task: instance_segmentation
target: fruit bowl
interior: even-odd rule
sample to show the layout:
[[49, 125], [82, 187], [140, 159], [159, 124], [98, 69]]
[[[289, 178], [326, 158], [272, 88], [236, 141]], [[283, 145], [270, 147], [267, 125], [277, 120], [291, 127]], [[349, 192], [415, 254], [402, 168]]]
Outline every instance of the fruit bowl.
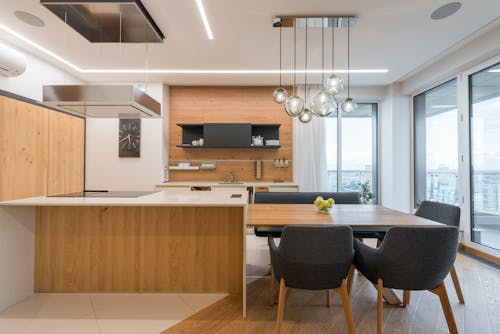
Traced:
[[335, 204], [335, 202], [332, 198], [324, 199], [320, 196], [318, 196], [315, 200], [314, 204], [315, 204], [318, 209], [319, 212], [322, 213], [328, 213], [333, 204]]

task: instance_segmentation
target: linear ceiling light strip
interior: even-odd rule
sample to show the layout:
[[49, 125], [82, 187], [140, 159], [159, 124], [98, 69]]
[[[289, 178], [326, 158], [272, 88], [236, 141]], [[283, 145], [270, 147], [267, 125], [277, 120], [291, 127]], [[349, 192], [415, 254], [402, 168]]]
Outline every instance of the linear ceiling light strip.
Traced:
[[198, 10], [205, 28], [207, 34], [209, 39], [212, 40], [214, 39], [208, 20], [203, 4], [201, 0], [195, 0], [196, 4], [197, 4]]
[[[217, 70], [177, 69], [121, 69], [84, 69], [74, 64], [62, 57], [24, 36], [4, 25], [0, 23], [0, 29], [40, 51], [44, 53], [76, 71], [80, 73], [89, 74], [174, 74], [278, 74], [280, 70]], [[352, 70], [351, 68], [350, 73], [361, 74], [382, 74], [390, 72], [386, 69], [376, 69]], [[323, 70], [307, 70], [307, 74], [321, 74]], [[283, 70], [282, 73], [289, 74], [295, 73], [293, 69], [289, 70]], [[337, 73], [347, 73], [347, 70], [336, 70]], [[305, 70], [297, 70], [296, 73], [305, 73]]]

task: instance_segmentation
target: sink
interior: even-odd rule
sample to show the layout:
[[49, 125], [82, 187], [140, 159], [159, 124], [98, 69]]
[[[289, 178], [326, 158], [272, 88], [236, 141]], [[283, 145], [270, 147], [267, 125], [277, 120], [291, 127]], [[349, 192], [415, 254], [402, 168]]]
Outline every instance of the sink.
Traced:
[[218, 184], [243, 184], [243, 182], [241, 181], [221, 181], [223, 182], [218, 182]]

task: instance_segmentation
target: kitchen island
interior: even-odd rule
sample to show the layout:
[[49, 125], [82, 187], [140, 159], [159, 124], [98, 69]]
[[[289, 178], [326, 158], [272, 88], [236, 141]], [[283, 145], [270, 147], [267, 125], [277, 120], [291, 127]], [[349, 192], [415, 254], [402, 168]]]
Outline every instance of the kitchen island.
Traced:
[[[176, 189], [163, 191], [135, 198], [53, 197], [38, 197], [0, 202], [0, 206], [9, 208], [9, 223], [15, 224], [17, 215], [26, 221], [26, 214], [14, 209], [30, 208], [35, 210], [34, 215], [29, 216], [36, 220], [34, 231], [34, 262], [32, 291], [42, 292], [211, 292], [245, 294], [245, 227], [248, 198], [247, 192], [233, 189], [205, 192], [195, 192]], [[16, 269], [12, 268], [12, 275], [16, 275]]]

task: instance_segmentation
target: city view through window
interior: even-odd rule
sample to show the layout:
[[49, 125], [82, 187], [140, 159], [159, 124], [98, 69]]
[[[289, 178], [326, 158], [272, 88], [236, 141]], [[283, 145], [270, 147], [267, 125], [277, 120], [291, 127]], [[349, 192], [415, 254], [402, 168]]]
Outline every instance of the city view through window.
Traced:
[[[326, 120], [327, 162], [329, 177], [329, 183], [330, 191], [356, 191], [363, 192], [362, 184], [367, 184], [368, 192], [371, 193], [376, 203], [376, 181], [374, 177], [376, 170], [373, 165], [376, 156], [375, 143], [376, 134], [374, 130], [376, 127], [376, 104], [359, 104], [357, 109], [353, 112], [349, 114], [343, 113], [341, 120], [341, 148], [337, 140], [338, 118], [330, 118]], [[341, 151], [341, 183], [339, 188], [338, 184], [338, 165], [337, 157], [339, 148]]]
[[471, 161], [472, 215], [473, 241], [500, 250], [500, 64], [494, 67], [484, 70], [471, 76], [471, 116], [470, 120], [471, 142]]

